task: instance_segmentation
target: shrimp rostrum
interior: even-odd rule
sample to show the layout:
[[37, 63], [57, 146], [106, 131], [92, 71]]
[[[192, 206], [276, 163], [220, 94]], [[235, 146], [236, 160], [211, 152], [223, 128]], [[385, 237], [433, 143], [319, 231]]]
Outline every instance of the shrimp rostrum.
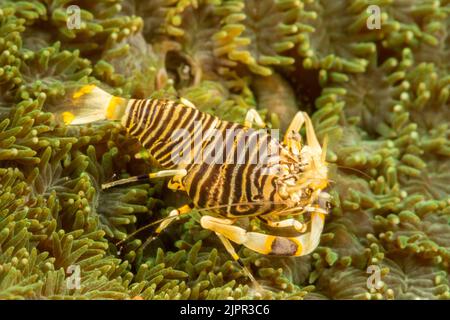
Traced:
[[[264, 123], [254, 108], [247, 113], [244, 125], [220, 120], [212, 115], [201, 112], [191, 103], [183, 98], [181, 102], [159, 99], [127, 99], [111, 95], [95, 85], [86, 85], [72, 95], [70, 107], [56, 114], [67, 124], [82, 124], [104, 119], [120, 120], [129, 136], [135, 137], [160, 165], [163, 170], [103, 184], [104, 189], [130, 182], [170, 176], [168, 188], [186, 192], [192, 202], [170, 212], [169, 217], [161, 222], [156, 229], [156, 235], [166, 228], [172, 221], [196, 208], [202, 212], [201, 226], [214, 232], [234, 259], [242, 266], [248, 275], [254, 281], [237, 254], [232, 243], [240, 244], [263, 255], [300, 256], [309, 254], [318, 246], [329, 206], [329, 194], [323, 190], [328, 186], [328, 168], [325, 160], [326, 146], [322, 149], [315, 134], [311, 120], [305, 112], [297, 112], [281, 142], [266, 130], [257, 129], [252, 126], [265, 127]], [[237, 223], [243, 219], [258, 219], [258, 225], [267, 226], [267, 230], [247, 230]], [[305, 125], [306, 141], [302, 142], [300, 131]]]

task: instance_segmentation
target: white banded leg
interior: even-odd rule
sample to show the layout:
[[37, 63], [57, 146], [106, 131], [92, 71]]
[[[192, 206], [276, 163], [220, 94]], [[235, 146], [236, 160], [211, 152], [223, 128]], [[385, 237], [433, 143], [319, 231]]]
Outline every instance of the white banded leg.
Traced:
[[182, 215], [186, 214], [192, 211], [192, 209], [190, 205], [185, 205], [177, 209], [172, 210], [169, 214], [167, 218], [162, 221], [156, 229], [151, 237], [148, 238], [140, 248], [140, 250], [144, 250], [151, 242], [157, 238], [162, 231], [168, 227], [171, 223], [177, 219]]
[[247, 127], [252, 128], [253, 126], [253, 124], [255, 124], [260, 127], [265, 128], [266, 126], [265, 122], [262, 119], [258, 112], [254, 109], [251, 109], [247, 112], [244, 124]]
[[304, 112], [297, 112], [293, 119], [289, 125], [284, 137], [283, 142], [286, 147], [292, 152], [297, 155], [301, 154], [300, 153], [301, 147], [301, 138], [300, 131], [305, 121]]
[[202, 227], [220, 234], [230, 240], [238, 244], [241, 244], [252, 250], [265, 255], [298, 256], [306, 255], [310, 253], [318, 246], [323, 228], [325, 215], [321, 212], [313, 212], [311, 215], [311, 227], [310, 232], [294, 237], [285, 237], [265, 234], [257, 232], [247, 232], [245, 229], [232, 225], [228, 219], [222, 219], [209, 216], [202, 216], [201, 221]]
[[106, 183], [102, 184], [102, 188], [103, 190], [120, 185], [126, 184], [139, 181], [145, 181], [150, 179], [157, 178], [173, 176], [185, 176], [187, 173], [185, 169], [176, 169], [172, 170], [164, 170], [152, 173], [135, 176]]
[[307, 227], [306, 224], [304, 224], [295, 219], [291, 218], [279, 221], [264, 220], [270, 227], [279, 228], [291, 227], [295, 229], [297, 231], [301, 233], [305, 232]]

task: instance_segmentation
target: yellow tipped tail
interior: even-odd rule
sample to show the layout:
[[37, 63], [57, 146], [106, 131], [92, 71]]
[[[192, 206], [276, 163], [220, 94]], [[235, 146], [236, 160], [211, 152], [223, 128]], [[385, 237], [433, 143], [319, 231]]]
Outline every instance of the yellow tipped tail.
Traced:
[[84, 95], [88, 94], [94, 90], [96, 88], [98, 88], [95, 85], [91, 84], [90, 85], [86, 85], [84, 86], [80, 89], [75, 92], [72, 97], [74, 100], [78, 99]]
[[93, 84], [83, 86], [71, 94], [68, 100], [64, 101], [56, 107], [49, 111], [54, 112], [57, 118], [59, 119], [67, 125], [76, 125], [89, 123], [102, 120], [119, 120], [124, 114], [128, 100], [123, 98], [114, 96]]

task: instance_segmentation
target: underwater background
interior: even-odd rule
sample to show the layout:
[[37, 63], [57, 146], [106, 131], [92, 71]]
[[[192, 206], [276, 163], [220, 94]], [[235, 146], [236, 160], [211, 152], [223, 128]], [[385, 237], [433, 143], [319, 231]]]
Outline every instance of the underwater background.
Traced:
[[[450, 77], [449, 0], [100, 0], [96, 1], [46, 0], [13, 1], [0, 0], [0, 299], [371, 299], [448, 299], [450, 262]], [[328, 134], [331, 189], [334, 209], [327, 217], [320, 245], [313, 254], [298, 258], [262, 256], [242, 247], [238, 252], [267, 292], [263, 295], [255, 294], [247, 277], [210, 231], [201, 229], [197, 212], [172, 225], [144, 251], [139, 249], [152, 229], [128, 239], [120, 246], [115, 245], [138, 228], [161, 218], [185, 199], [184, 195], [168, 191], [164, 180], [100, 190], [100, 183], [157, 170], [157, 166], [136, 141], [128, 139], [119, 124], [105, 121], [85, 126], [63, 126], [48, 110], [59, 104], [70, 89], [93, 82], [114, 94], [134, 98], [163, 97], [174, 99], [185, 97], [203, 111], [213, 113], [222, 119], [243, 122], [247, 110], [255, 107], [273, 128], [283, 128], [299, 109], [310, 113], [321, 142]], [[80, 285], [70, 286], [75, 271], [80, 277]], [[372, 281], [377, 272], [380, 281]]]

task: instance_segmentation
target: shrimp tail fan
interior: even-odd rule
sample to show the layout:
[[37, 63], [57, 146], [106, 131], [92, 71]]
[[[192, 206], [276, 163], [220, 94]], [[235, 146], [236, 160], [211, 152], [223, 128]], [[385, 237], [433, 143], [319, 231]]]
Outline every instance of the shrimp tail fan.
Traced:
[[80, 125], [102, 120], [120, 120], [124, 114], [128, 100], [120, 97], [114, 96], [104, 90], [93, 84], [89, 84], [71, 91], [60, 101], [47, 109], [54, 114], [57, 120], [63, 122], [67, 125]]

